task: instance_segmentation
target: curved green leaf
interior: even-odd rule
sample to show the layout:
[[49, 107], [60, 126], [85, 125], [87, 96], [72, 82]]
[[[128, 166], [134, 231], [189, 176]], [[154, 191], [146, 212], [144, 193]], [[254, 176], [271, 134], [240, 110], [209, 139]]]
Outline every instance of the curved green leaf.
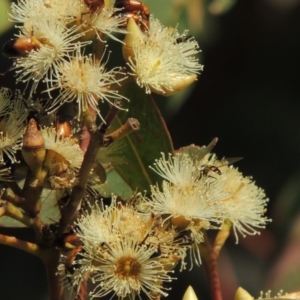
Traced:
[[218, 138], [214, 138], [209, 144], [208, 146], [202, 146], [202, 147], [192, 144], [188, 146], [180, 148], [179, 150], [176, 150], [176, 153], [185, 153], [189, 155], [194, 159], [197, 160], [201, 160], [206, 154], [210, 153], [215, 146], [218, 140]]
[[[114, 121], [110, 130], [113, 131], [119, 128], [129, 118], [136, 118], [140, 124], [140, 130], [128, 135], [116, 143], [122, 143], [121, 151], [123, 156], [122, 163], [114, 164], [112, 160], [113, 166], [127, 184], [135, 191], [142, 191], [149, 190], [149, 184], [161, 183], [161, 178], [148, 167], [157, 159], [161, 156], [161, 152], [168, 153], [173, 153], [173, 147], [171, 139], [165, 123], [161, 114], [151, 96], [146, 94], [144, 90], [140, 88], [134, 83], [130, 83], [123, 89], [122, 94], [130, 100], [129, 107], [129, 112], [120, 111]], [[112, 181], [110, 188], [113, 193], [115, 188]]]
[[112, 169], [107, 170], [107, 175], [106, 182], [102, 184], [99, 184], [92, 187], [97, 190], [102, 197], [109, 197], [113, 194], [120, 197], [121, 199], [126, 200], [130, 198], [133, 194], [134, 192], [122, 178], [115, 170], [116, 169], [110, 168]]

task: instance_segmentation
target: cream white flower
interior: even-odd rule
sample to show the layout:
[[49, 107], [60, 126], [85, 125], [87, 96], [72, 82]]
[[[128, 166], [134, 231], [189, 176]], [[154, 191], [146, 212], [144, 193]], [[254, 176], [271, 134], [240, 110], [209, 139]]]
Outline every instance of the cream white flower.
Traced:
[[[106, 101], [112, 105], [115, 105], [114, 100], [119, 99], [128, 99], [118, 93], [118, 91], [111, 88], [111, 85], [118, 84], [127, 77], [117, 68], [107, 71], [106, 72], [105, 65], [101, 61], [97, 61], [91, 55], [87, 56], [83, 56], [80, 52], [80, 48], [77, 48], [74, 57], [69, 57], [69, 60], [62, 62], [59, 66], [57, 71], [59, 75], [55, 78], [51, 79], [52, 88], [48, 89], [49, 92], [57, 88], [62, 89], [58, 97], [54, 99], [52, 105], [48, 110], [53, 111], [64, 103], [69, 102], [76, 101], [78, 105], [78, 117], [90, 107], [97, 111], [100, 117], [99, 101]], [[116, 79], [118, 75], [120, 78]]]
[[157, 258], [152, 257], [156, 252], [156, 247], [143, 245], [139, 245], [136, 241], [130, 238], [127, 238], [121, 241], [117, 241], [109, 245], [104, 255], [95, 256], [96, 263], [100, 265], [93, 277], [96, 284], [96, 288], [91, 294], [92, 298], [101, 297], [111, 293], [121, 299], [128, 297], [131, 299], [135, 299], [136, 295], [140, 296], [141, 293], [145, 294], [149, 299], [154, 299], [159, 294], [167, 297], [166, 289], [161, 285], [165, 282], [171, 281], [171, 277], [167, 273], [162, 265]]
[[188, 31], [185, 31], [182, 35], [178, 32], [177, 28], [173, 28], [165, 27], [160, 23], [158, 19], [151, 18], [148, 33], [147, 43], [151, 42], [156, 44], [160, 46], [161, 50], [171, 53], [175, 56], [178, 65], [176, 67], [180, 74], [196, 74], [202, 71], [203, 67], [204, 66], [200, 65], [198, 59], [196, 55], [200, 52], [199, 46], [197, 42], [193, 37], [188, 35]]
[[46, 18], [49, 20], [50, 18], [55, 22], [62, 19], [68, 22], [72, 20], [75, 16], [80, 16], [81, 4], [80, 0], [63, 0], [65, 1], [57, 0], [20, 0], [11, 4], [11, 11], [8, 15], [11, 22], [20, 23], [26, 28], [31, 30], [38, 29], [40, 24], [41, 20]]
[[149, 167], [164, 179], [181, 189], [185, 190], [187, 192], [190, 190], [194, 189], [196, 184], [198, 184], [197, 180], [199, 179], [199, 170], [197, 166], [195, 161], [187, 154], [181, 153], [174, 155], [169, 154], [167, 159], [165, 154], [161, 152], [162, 158], [155, 160], [155, 163]]
[[96, 33], [98, 37], [101, 41], [106, 42], [102, 35], [106, 35], [115, 40], [120, 42], [122, 41], [114, 36], [114, 34], [119, 33], [125, 34], [127, 31], [123, 29], [127, 22], [127, 18], [125, 15], [115, 14], [117, 12], [121, 9], [109, 8], [104, 8], [99, 12], [98, 10], [94, 13], [90, 14], [86, 14], [86, 13], [82, 15], [82, 19], [85, 28], [92, 28]]
[[42, 135], [45, 143], [45, 148], [54, 151], [62, 156], [65, 160], [69, 162], [71, 168], [75, 169], [80, 168], [83, 158], [84, 152], [80, 148], [77, 139], [70, 137], [64, 138], [58, 134], [55, 128], [44, 128], [40, 131]]
[[253, 181], [251, 177], [245, 177], [236, 169], [231, 166], [226, 166], [221, 168], [222, 174], [215, 183], [219, 190], [221, 187], [227, 194], [227, 196], [219, 199], [219, 203], [222, 219], [230, 221], [232, 223], [234, 232], [236, 237], [236, 241], [238, 241], [238, 237], [237, 232], [240, 232], [243, 236], [250, 235], [260, 234], [259, 229], [263, 229], [270, 220], [265, 216], [268, 200], [263, 189], [259, 188]]
[[[78, 222], [79, 230], [78, 235], [84, 243], [96, 242], [97, 244], [102, 243], [111, 244], [117, 239], [122, 239], [122, 236], [130, 237], [140, 243], [142, 243], [151, 232], [154, 220], [152, 214], [139, 212], [130, 204], [125, 205], [117, 202], [117, 199], [114, 195], [111, 205], [104, 208], [103, 205], [96, 204], [91, 207], [91, 213], [85, 212]], [[135, 229], [139, 227], [139, 231]]]
[[[164, 281], [170, 281], [171, 279], [167, 273], [161, 260], [162, 255], [159, 251], [160, 247], [159, 242], [164, 243], [169, 242], [169, 238], [162, 234], [158, 234], [156, 230], [152, 231], [154, 220], [152, 214], [144, 214], [137, 211], [130, 204], [124, 205], [117, 202], [115, 196], [111, 205], [107, 207], [97, 204], [91, 206], [91, 212], [85, 212], [77, 222], [78, 232], [78, 236], [83, 243], [83, 250], [78, 261], [79, 266], [75, 272], [67, 276], [77, 289], [81, 282], [89, 277], [97, 285], [92, 293], [92, 297], [100, 297], [110, 293], [122, 298], [128, 297], [133, 300], [137, 294], [143, 293], [152, 299], [156, 293], [166, 295], [165, 288], [161, 286]], [[166, 252], [162, 254], [166, 259], [170, 251], [177, 249], [175, 244], [172, 248], [164, 248]], [[169, 237], [174, 239], [174, 235], [172, 232]]]
[[79, 229], [78, 231], [78, 235], [85, 245], [88, 244], [93, 244], [110, 243], [117, 239], [117, 232], [113, 229], [119, 225], [117, 224], [113, 225], [113, 218], [112, 211], [114, 211], [114, 206], [104, 207], [102, 203], [97, 203], [91, 207], [91, 212], [84, 211], [77, 223]]
[[210, 194], [206, 187], [205, 182], [199, 182], [199, 184], [203, 186], [201, 190], [200, 186], [196, 189], [187, 192], [181, 188], [173, 185], [166, 181], [163, 181], [162, 186], [162, 190], [157, 186], [151, 186], [151, 201], [149, 201], [149, 204], [155, 214], [165, 215], [166, 214], [175, 219], [179, 217], [184, 217], [184, 219], [189, 220], [197, 219], [205, 221], [215, 221], [216, 212], [215, 208], [210, 201]]
[[265, 226], [270, 220], [265, 215], [268, 198], [266, 198], [265, 192], [255, 184], [251, 177], [246, 177], [240, 172], [226, 161], [226, 159], [220, 160], [213, 154], [208, 154], [203, 159], [198, 162], [199, 167], [212, 166], [216, 167], [220, 175], [213, 171], [213, 169], [209, 171], [209, 174], [202, 176], [211, 176], [211, 198], [213, 202], [218, 208], [218, 214], [221, 222], [228, 221], [232, 223], [236, 239], [238, 241], [238, 231], [244, 236], [249, 235], [259, 234], [258, 228], [259, 229], [265, 228]]
[[178, 34], [177, 28], [170, 28], [162, 26], [158, 20], [151, 18], [150, 23], [149, 30], [144, 34], [136, 28], [137, 26], [133, 20], [129, 20], [127, 29], [128, 33], [125, 39], [126, 46], [123, 47], [123, 54], [128, 63], [133, 75], [140, 86], [145, 88], [147, 93], [155, 92], [164, 95], [170, 95], [188, 86], [198, 77], [195, 75], [202, 71], [203, 67], [195, 56], [200, 52], [198, 43], [191, 37], [185, 31], [183, 35]]
[[[20, 94], [16, 94], [12, 101], [12, 105], [7, 104], [8, 109], [6, 115], [1, 119], [0, 124], [0, 164], [4, 164], [4, 154], [12, 163], [17, 162], [15, 154], [17, 150], [21, 149], [22, 135], [24, 131], [25, 127], [25, 121], [28, 115], [28, 112], [24, 105], [24, 100]], [[9, 98], [4, 97], [4, 101], [6, 98], [7, 102]], [[6, 111], [6, 108], [3, 109]]]
[[191, 229], [195, 242], [199, 243], [203, 241], [203, 237], [200, 231], [203, 228], [208, 229], [211, 223], [219, 223], [220, 215], [218, 204], [219, 197], [225, 195], [222, 193], [216, 193], [214, 190], [215, 186], [213, 181], [207, 181], [206, 175], [202, 177], [199, 163], [195, 161], [186, 153], [180, 153], [173, 156], [169, 154], [168, 160], [163, 153], [162, 157], [154, 163], [152, 169], [161, 176], [164, 180], [161, 187], [155, 186], [151, 186], [151, 199], [148, 204], [155, 214], [166, 215], [171, 218], [172, 224], [181, 228]]
[[[35, 91], [40, 80], [45, 79], [48, 84], [57, 73], [58, 75], [58, 66], [66, 59], [67, 55], [78, 47], [82, 47], [90, 43], [89, 41], [78, 43], [78, 39], [86, 33], [82, 32], [78, 32], [79, 28], [75, 26], [67, 28], [63, 20], [53, 21], [52, 19], [44, 18], [39, 21], [39, 26], [37, 30], [33, 30], [35, 44], [37, 49], [29, 51], [26, 56], [17, 58], [13, 67], [16, 71], [18, 81], [26, 82], [33, 81], [31, 89], [31, 94]], [[32, 32], [21, 27], [22, 31], [18, 37], [25, 37], [33, 39]]]
[[23, 25], [26, 23], [34, 23], [40, 16], [44, 16], [48, 10], [44, 0], [34, 0], [36, 1], [28, 0], [20, 0], [17, 2], [13, 2], [11, 5], [11, 12], [7, 15], [9, 15], [9, 21], [17, 23], [22, 23]]
[[[192, 242], [189, 247], [191, 262], [191, 266], [195, 263], [200, 266], [201, 263], [200, 252], [198, 246], [204, 239], [202, 229], [216, 228], [210, 224], [214, 224], [219, 223], [218, 208], [215, 201], [211, 201], [210, 193], [204, 180], [199, 182], [203, 189], [199, 188], [191, 190], [187, 192], [180, 187], [173, 185], [167, 181], [163, 181], [161, 191], [158, 186], [151, 186], [151, 198], [148, 203], [154, 213], [167, 216], [165, 220], [170, 220], [173, 226], [175, 226], [180, 230], [184, 230], [191, 231]], [[185, 268], [185, 264], [183, 261], [181, 270]], [[180, 258], [184, 259], [185, 255]]]
[[231, 222], [237, 241], [238, 237], [237, 232], [239, 232], [244, 236], [248, 234], [252, 235], [259, 233], [258, 229], [265, 228], [265, 226], [270, 220], [265, 216], [266, 206], [268, 201], [263, 190], [257, 187], [250, 177], [245, 177], [236, 169], [229, 165], [226, 160], [218, 160], [214, 154], [207, 154], [202, 160], [194, 160], [189, 155], [180, 153], [174, 156], [169, 155], [168, 160], [163, 153], [162, 158], [156, 161], [152, 169], [164, 179], [161, 188], [157, 186], [151, 186], [151, 199], [148, 204], [155, 214], [166, 215], [171, 221], [173, 225], [183, 228], [191, 230], [194, 243], [191, 249], [191, 261], [200, 264], [201, 260], [198, 246], [196, 246], [204, 240], [200, 229], [218, 228], [223, 222]]

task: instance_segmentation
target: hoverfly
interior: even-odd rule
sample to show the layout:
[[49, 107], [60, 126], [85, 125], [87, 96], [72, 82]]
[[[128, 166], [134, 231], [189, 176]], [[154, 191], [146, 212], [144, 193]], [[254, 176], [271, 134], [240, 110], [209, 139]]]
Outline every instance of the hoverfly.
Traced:
[[205, 177], [215, 178], [213, 176], [209, 175], [209, 172], [213, 172], [217, 174], [218, 175], [222, 175], [220, 168], [224, 166], [230, 165], [243, 159], [243, 157], [235, 157], [231, 158], [227, 158], [223, 159], [224, 163], [218, 166], [219, 167], [212, 165], [207, 164], [201, 165], [199, 167], [199, 175], [198, 179]]
[[184, 43], [185, 42], [193, 38], [191, 37], [193, 36], [184, 34], [182, 35], [177, 38], [176, 39], [176, 44]]

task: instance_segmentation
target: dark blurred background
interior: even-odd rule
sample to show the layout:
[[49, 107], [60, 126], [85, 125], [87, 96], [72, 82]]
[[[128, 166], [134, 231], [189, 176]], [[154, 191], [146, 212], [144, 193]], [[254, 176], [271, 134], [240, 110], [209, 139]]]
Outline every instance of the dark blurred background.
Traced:
[[[222, 7], [222, 1], [179, 0], [148, 0], [149, 6], [162, 5], [174, 5], [169, 9], [160, 9], [158, 14], [164, 15], [167, 22], [191, 24], [191, 32], [197, 36], [202, 50], [201, 60], [205, 67], [193, 89], [185, 95], [186, 101], [175, 98], [168, 100], [156, 97], [166, 119], [174, 144], [175, 149], [189, 144], [206, 145], [216, 136], [220, 139], [214, 151], [221, 157], [244, 156], [243, 160], [237, 163], [238, 168], [247, 176], [252, 176], [258, 185], [264, 189], [270, 200], [267, 215], [274, 220], [260, 236], [240, 238], [239, 244], [235, 244], [234, 236], [229, 239], [220, 258], [220, 276], [225, 300], [233, 299], [236, 288], [240, 285], [247, 290], [257, 299], [261, 290], [273, 289], [274, 295], [281, 289], [287, 292], [300, 290], [300, 231], [299, 227], [300, 195], [300, 0], [255, 0], [223, 1], [227, 6]], [[38, 259], [20, 251], [0, 245], [0, 290], [1, 300], [47, 300], [46, 275]], [[174, 282], [169, 299], [180, 299], [189, 284], [193, 286], [199, 299], [210, 300], [202, 267], [176, 274], [178, 280]], [[0, 77], [1, 86], [12, 86], [13, 76], [9, 73]], [[5, 72], [13, 62], [1, 55], [1, 73]], [[11, 38], [14, 32], [12, 29], [3, 33], [1, 37], [2, 44]], [[23, 238], [32, 238], [29, 231], [19, 230], [18, 234]], [[11, 233], [7, 228], [0, 231]], [[155, 13], [155, 7], [151, 10]]]

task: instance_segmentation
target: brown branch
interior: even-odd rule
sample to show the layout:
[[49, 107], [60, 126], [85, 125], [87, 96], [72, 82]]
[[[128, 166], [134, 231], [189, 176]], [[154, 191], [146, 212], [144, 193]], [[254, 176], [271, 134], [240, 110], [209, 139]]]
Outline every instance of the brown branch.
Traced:
[[79, 173], [79, 180], [77, 185], [73, 187], [69, 200], [65, 206], [61, 210], [61, 217], [60, 222], [59, 233], [61, 234], [65, 231], [67, 227], [73, 224], [77, 217], [77, 212], [80, 207], [82, 198], [83, 198], [85, 191], [87, 182], [92, 168], [96, 160], [97, 153], [103, 145], [104, 137], [106, 130], [110, 125], [112, 121], [118, 112], [118, 108], [112, 106], [105, 119], [105, 123], [103, 123], [99, 128], [95, 128], [95, 125], [91, 119], [88, 127], [91, 137], [91, 139], [84, 157]]
[[22, 194], [22, 192], [21, 188], [19, 194], [16, 194], [13, 189], [11, 192], [9, 189], [5, 189], [1, 197], [2, 199], [7, 201], [13, 204], [18, 207], [23, 207], [23, 206], [25, 202], [25, 198], [18, 196]]
[[46, 174], [44, 174], [38, 177], [38, 178], [28, 169], [27, 177], [26, 178], [23, 189], [22, 194], [22, 195], [25, 199], [24, 209], [28, 214], [29, 216], [33, 218], [37, 216], [41, 209], [41, 202], [40, 198], [43, 190], [43, 182], [45, 178]]
[[2, 234], [0, 234], [0, 244], [1, 244], [13, 247], [24, 251], [28, 253], [36, 256], [42, 259], [43, 255], [43, 251], [42, 250], [37, 244], [21, 240], [11, 236], [7, 236]]
[[60, 277], [57, 273], [57, 271], [59, 263], [59, 258], [60, 254], [59, 251], [53, 249], [49, 249], [47, 257], [45, 257], [43, 261], [46, 269], [48, 285], [49, 289], [50, 297], [51, 300], [64, 300], [64, 297], [63, 282]]
[[85, 152], [87, 149], [90, 142], [91, 137], [91, 133], [89, 132], [93, 132], [97, 130], [96, 120], [97, 116], [97, 114], [95, 110], [90, 107], [87, 110], [82, 113], [82, 116], [84, 121], [81, 129], [80, 138], [80, 146], [81, 150]]
[[[19, 185], [18, 185], [16, 181], [8, 181], [7, 183], [9, 187], [13, 192], [16, 196], [17, 198], [17, 195], [20, 199], [20, 200], [24, 198], [21, 198], [22, 192], [22, 190]], [[17, 205], [16, 203], [13, 204]]]
[[50, 300], [64, 300], [63, 288], [63, 284], [61, 279], [56, 275], [59, 262], [59, 258], [60, 252], [54, 249], [46, 248], [39, 247], [37, 244], [17, 239], [17, 238], [0, 234], [0, 244], [10, 246], [24, 251], [28, 253], [36, 256], [41, 259], [44, 263], [47, 273], [50, 296]]
[[11, 203], [10, 203], [7, 201], [0, 200], [0, 217], [3, 216], [8, 216], [22, 223], [23, 224], [28, 227], [33, 227], [34, 223], [34, 220], [27, 215], [14, 205]]
[[131, 133], [139, 130], [140, 126], [140, 125], [137, 119], [133, 118], [129, 118], [122, 126], [110, 134], [106, 136], [105, 137], [105, 146], [109, 146], [111, 143], [116, 141], [126, 136]]
[[83, 124], [82, 129], [81, 127], [80, 140], [80, 146], [81, 150], [85, 152], [87, 149], [90, 141], [91, 135], [90, 135], [86, 124]]

